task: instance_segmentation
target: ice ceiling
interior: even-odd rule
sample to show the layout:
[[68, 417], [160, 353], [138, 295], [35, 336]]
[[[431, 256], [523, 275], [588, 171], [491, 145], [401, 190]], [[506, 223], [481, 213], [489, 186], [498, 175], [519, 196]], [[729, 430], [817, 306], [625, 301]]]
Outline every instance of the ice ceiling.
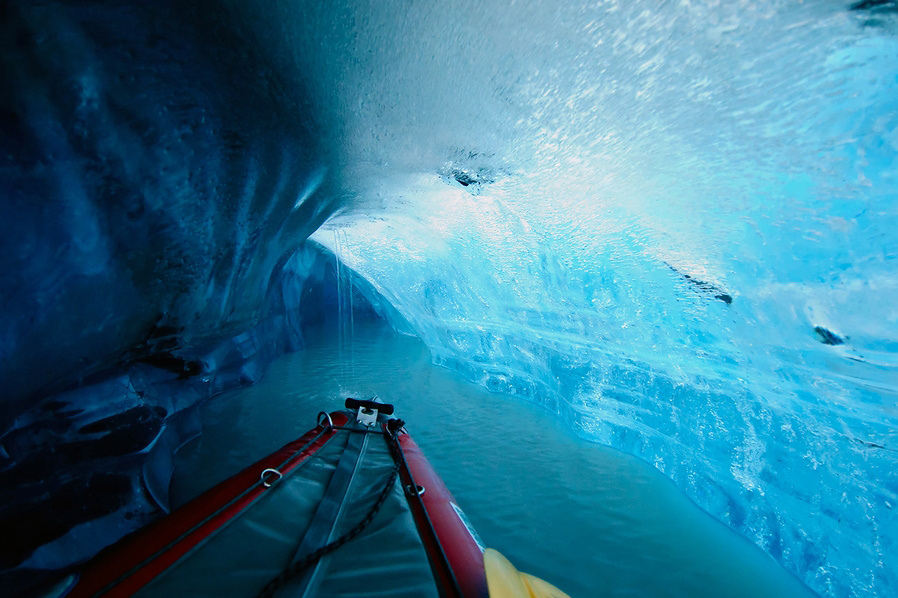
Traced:
[[[142, 454], [142, 476], [155, 499], [131, 508], [130, 522], [150, 518], [164, 501], [165, 457], [198, 428], [189, 407], [225, 388], [256, 379], [266, 356], [302, 346], [299, 322], [323, 310], [333, 253], [349, 282], [395, 325], [424, 339], [436, 360], [495, 390], [547, 405], [585, 437], [643, 457], [674, 480], [698, 504], [750, 538], [819, 592], [833, 596], [889, 596], [898, 589], [898, 437], [898, 270], [898, 6], [893, 2], [529, 2], [333, 2], [316, 4], [227, 2], [203, 12], [170, 4], [19, 7], [3, 16], [2, 167], [2, 290], [3, 461], [5, 522], [22, 512], [9, 491], [37, 483], [19, 471], [55, 442], [75, 456], [58, 465], [55, 496], [84, 487], [123, 499], [96, 516], [114, 537], [135, 478], [97, 478], [95, 458], [71, 445], [135, 429], [151, 440], [109, 454]], [[67, 548], [5, 549], [3, 567], [59, 567], [92, 551], [60, 522], [41, 536]]]

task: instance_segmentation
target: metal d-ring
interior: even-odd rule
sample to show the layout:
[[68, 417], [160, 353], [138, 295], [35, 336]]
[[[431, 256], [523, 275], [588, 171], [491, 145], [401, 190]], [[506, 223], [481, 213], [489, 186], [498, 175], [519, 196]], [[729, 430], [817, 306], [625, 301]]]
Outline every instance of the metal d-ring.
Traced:
[[334, 426], [332, 419], [329, 413], [325, 412], [326, 411], [322, 411], [317, 415], [316, 422], [318, 425], [322, 425], [322, 416], [326, 417], [327, 424], [326, 428], [333, 428]]
[[415, 488], [411, 485], [407, 485], [405, 488], [406, 492], [411, 496], [423, 496], [426, 490], [423, 486], [419, 485], [415, 485]]
[[[283, 477], [283, 474], [276, 469], [268, 468], [262, 471], [260, 476], [260, 480], [263, 486], [267, 488], [271, 487], [275, 482]], [[274, 474], [277, 479], [273, 479], [265, 477], [269, 474]]]

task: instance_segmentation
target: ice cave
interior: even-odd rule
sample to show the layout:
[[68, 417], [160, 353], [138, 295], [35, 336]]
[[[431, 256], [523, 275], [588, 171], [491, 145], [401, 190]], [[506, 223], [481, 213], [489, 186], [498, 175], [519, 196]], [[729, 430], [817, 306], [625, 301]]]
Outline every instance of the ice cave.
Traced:
[[[178, 452], [210, 427], [203, 411], [230, 390], [256, 385], [279, 356], [306, 351], [312, 326], [331, 320], [344, 343], [369, 319], [424, 344], [428, 361], [490, 394], [508, 396], [512, 411], [540, 408], [577, 438], [577, 451], [611, 447], [649, 464], [706, 513], [752, 543], [813, 592], [826, 597], [888, 598], [898, 593], [898, 5], [894, 0], [630, 0], [509, 0], [269, 2], [22, 1], [0, 3], [0, 247], [0, 595], [26, 595], [169, 510]], [[259, 435], [247, 421], [235, 421], [232, 430]]]

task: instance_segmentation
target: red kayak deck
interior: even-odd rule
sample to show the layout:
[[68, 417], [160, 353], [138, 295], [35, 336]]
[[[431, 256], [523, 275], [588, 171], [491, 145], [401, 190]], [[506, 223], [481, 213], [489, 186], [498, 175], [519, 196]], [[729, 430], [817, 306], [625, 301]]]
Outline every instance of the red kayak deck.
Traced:
[[[348, 435], [361, 432], [368, 435], [358, 466], [364, 474], [367, 459], [380, 459], [379, 464], [372, 465], [370, 487], [382, 488], [385, 471], [398, 466], [398, 480], [383, 512], [374, 514], [371, 527], [381, 546], [393, 546], [388, 534], [391, 523], [409, 517], [423, 550], [420, 560], [429, 571], [417, 571], [417, 580], [423, 576], [433, 581], [433, 596], [487, 596], [487, 588], [481, 545], [452, 496], [412, 438], [403, 430], [396, 433], [397, 448], [389, 449], [388, 419], [382, 412], [374, 423], [364, 430], [356, 419], [362, 415], [351, 411], [335, 411], [328, 417], [319, 416], [320, 424], [301, 437], [221, 483], [180, 508], [102, 552], [83, 569], [76, 584], [67, 595], [73, 598], [88, 596], [131, 596], [138, 592], [150, 595], [159, 582], [176, 564], [179, 569], [224, 534], [223, 530], [253, 511], [256, 505], [288, 485], [280, 482], [303, 476], [317, 456], [328, 453], [336, 469], [341, 450], [336, 450]], [[345, 569], [358, 559], [337, 558], [339, 552], [351, 553], [354, 541], [362, 549], [366, 544], [360, 535], [358, 542], [351, 540], [335, 551], [329, 571], [338, 577], [352, 577]], [[315, 571], [309, 596], [316, 586], [339, 595], [340, 582], [321, 581], [327, 573]], [[358, 493], [365, 508], [342, 505], [338, 511], [355, 514], [367, 511], [373, 492]], [[372, 577], [368, 562], [369, 571], [359, 572], [363, 580]], [[291, 554], [283, 554], [284, 563], [289, 565]], [[396, 563], [385, 562], [383, 568], [395, 567]], [[370, 560], [372, 551], [366, 549], [365, 558]], [[295, 545], [299, 547], [302, 537], [295, 537]], [[351, 482], [360, 488], [367, 487], [361, 482]], [[393, 419], [393, 430], [402, 424]], [[397, 530], [411, 528], [397, 523]], [[261, 585], [251, 595], [263, 590]]]

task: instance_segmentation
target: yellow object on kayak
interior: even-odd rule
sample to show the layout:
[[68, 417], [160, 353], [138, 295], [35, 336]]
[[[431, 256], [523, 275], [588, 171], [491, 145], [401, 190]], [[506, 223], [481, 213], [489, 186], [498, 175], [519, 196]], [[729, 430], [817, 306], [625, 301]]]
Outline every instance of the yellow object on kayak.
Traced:
[[493, 549], [486, 549], [483, 555], [489, 593], [490, 598], [570, 598], [567, 594], [545, 581], [528, 574], [519, 572], [502, 554]]

